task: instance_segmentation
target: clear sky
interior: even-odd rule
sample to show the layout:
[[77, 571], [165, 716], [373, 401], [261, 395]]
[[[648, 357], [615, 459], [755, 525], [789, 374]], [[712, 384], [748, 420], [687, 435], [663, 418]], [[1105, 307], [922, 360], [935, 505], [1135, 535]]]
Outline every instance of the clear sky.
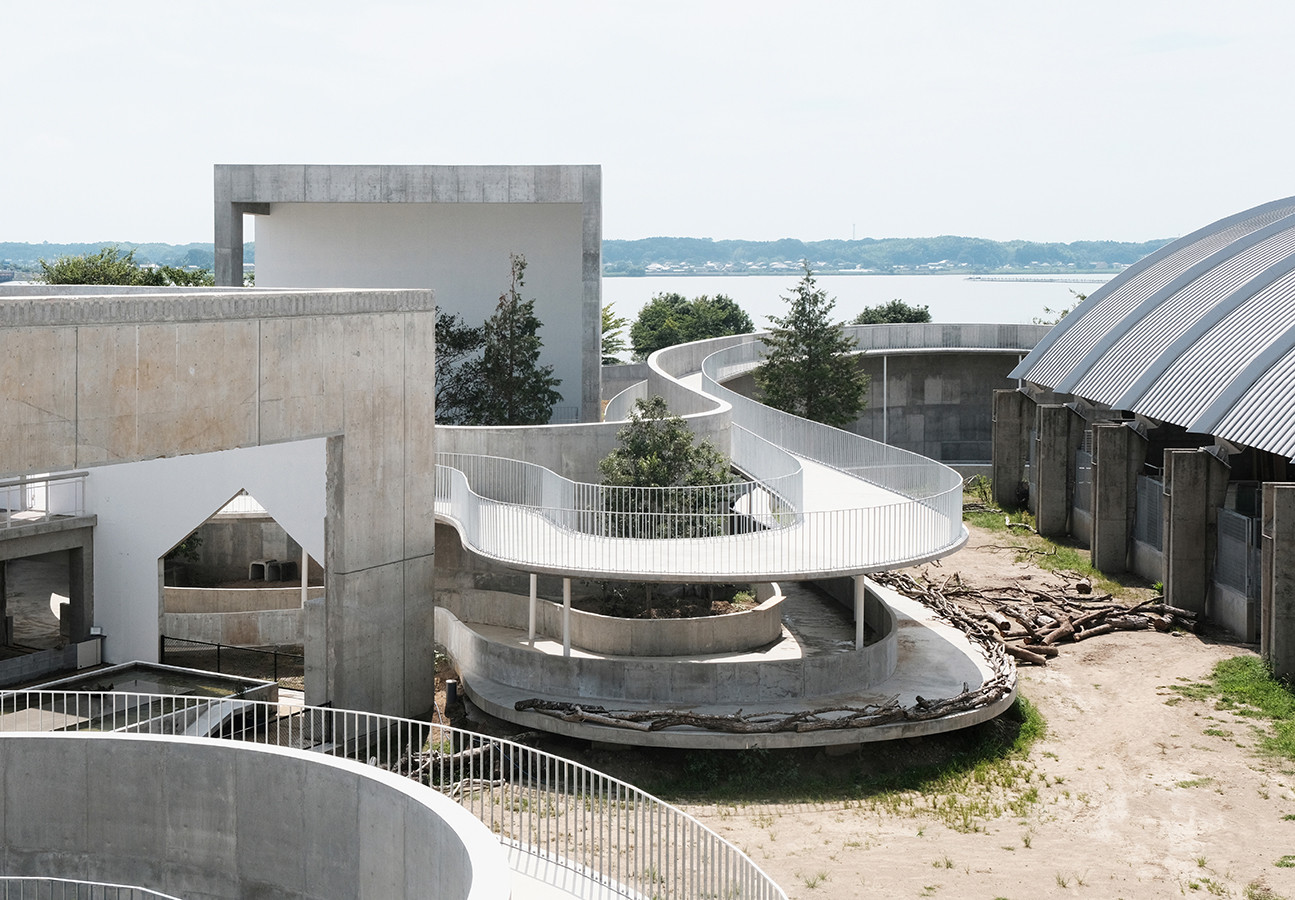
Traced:
[[1047, 241], [1172, 238], [1254, 204], [1295, 194], [1292, 50], [1295, 44], [1295, 4], [1285, 0], [1100, 0], [743, 2], [543, 2], [351, 0], [94, 0], [6, 0], [0, 15], [0, 241], [211, 241], [213, 163], [602, 164], [605, 238], [672, 236], [761, 239], [957, 235]]

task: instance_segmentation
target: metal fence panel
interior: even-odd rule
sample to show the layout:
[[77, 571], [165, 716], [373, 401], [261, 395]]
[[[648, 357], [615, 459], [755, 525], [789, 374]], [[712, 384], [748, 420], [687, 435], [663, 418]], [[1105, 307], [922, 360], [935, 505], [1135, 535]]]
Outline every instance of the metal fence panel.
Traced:
[[1158, 550], [1163, 550], [1162, 532], [1163, 528], [1162, 512], [1163, 506], [1163, 484], [1162, 480], [1140, 475], [1137, 480], [1136, 514], [1135, 518], [1134, 535], [1135, 539]]

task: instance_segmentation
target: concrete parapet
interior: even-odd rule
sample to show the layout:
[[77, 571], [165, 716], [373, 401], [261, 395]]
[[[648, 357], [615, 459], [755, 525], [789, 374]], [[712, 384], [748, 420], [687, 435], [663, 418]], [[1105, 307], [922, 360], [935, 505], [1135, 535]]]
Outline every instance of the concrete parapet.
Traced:
[[894, 613], [878, 601], [872, 620], [881, 638], [860, 650], [810, 656], [766, 654], [717, 655], [709, 657], [633, 657], [581, 653], [568, 657], [527, 646], [524, 631], [518, 640], [516, 631], [466, 625], [445, 608], [436, 609], [438, 640], [445, 645], [466, 683], [481, 678], [529, 691], [548, 699], [584, 698], [590, 702], [648, 702], [679, 707], [774, 702], [791, 698], [826, 697], [848, 690], [859, 690], [885, 681], [894, 671], [899, 649]]
[[[756, 589], [761, 603], [754, 609], [717, 616], [689, 618], [636, 619], [607, 616], [572, 608], [570, 614], [572, 646], [589, 653], [636, 657], [667, 657], [739, 652], [765, 647], [782, 637], [781, 608], [783, 597], [776, 584], [762, 584]], [[438, 602], [462, 621], [524, 630], [528, 628], [528, 598], [507, 592], [469, 589], [461, 592], [440, 591]], [[541, 598], [537, 600], [536, 634], [560, 641], [562, 637], [562, 604]]]
[[295, 609], [276, 609], [239, 612], [181, 613], [162, 613], [161, 633], [170, 638], [245, 647], [282, 646], [302, 645], [305, 638], [303, 623], [304, 609], [299, 606]]
[[447, 797], [400, 776], [341, 758], [265, 745], [132, 735], [25, 734], [0, 737], [0, 768], [4, 779], [3, 860], [6, 874], [51, 876], [135, 884], [179, 896], [200, 898], [293, 897], [305, 898], [422, 897], [432, 885], [437, 897], [505, 899], [510, 895], [511, 878], [504, 850], [484, 825]]

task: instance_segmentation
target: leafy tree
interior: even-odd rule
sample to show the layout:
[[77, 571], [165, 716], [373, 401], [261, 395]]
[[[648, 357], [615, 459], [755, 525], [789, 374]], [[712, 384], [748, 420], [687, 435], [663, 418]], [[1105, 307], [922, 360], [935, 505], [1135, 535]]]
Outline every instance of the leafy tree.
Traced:
[[860, 325], [896, 323], [924, 323], [932, 321], [928, 305], [910, 305], [899, 299], [894, 299], [888, 303], [875, 306], [865, 306], [849, 324]]
[[1076, 298], [1074, 303], [1061, 309], [1055, 309], [1045, 306], [1043, 310], [1045, 315], [1033, 317], [1033, 324], [1042, 324], [1053, 325], [1058, 323], [1087, 298], [1087, 294], [1071, 290], [1072, 295]]
[[644, 359], [656, 350], [682, 343], [734, 334], [750, 333], [755, 329], [750, 318], [731, 298], [719, 294], [712, 298], [706, 295], [690, 300], [677, 293], [656, 294], [642, 309], [630, 330], [634, 356], [639, 359]]
[[123, 253], [119, 246], [108, 246], [94, 252], [76, 256], [62, 255], [52, 263], [42, 259], [38, 260], [41, 271], [40, 280], [47, 284], [167, 286], [201, 286], [215, 284], [210, 270], [200, 269], [193, 270], [168, 266], [142, 266], [136, 261], [134, 248]]
[[435, 406], [437, 422], [450, 425], [465, 424], [474, 392], [475, 367], [484, 341], [484, 326], [467, 326], [459, 315], [437, 310], [435, 325]]
[[609, 491], [603, 496], [609, 534], [620, 537], [677, 537], [724, 533], [733, 498], [723, 486], [733, 481], [728, 458], [705, 439], [699, 443], [683, 418], [670, 413], [665, 400], [660, 396], [636, 400], [627, 424], [616, 434], [621, 444], [598, 463], [606, 486], [641, 488], [693, 487], [702, 490], [674, 491]]
[[628, 318], [615, 315], [614, 304], [609, 303], [601, 309], [601, 361], [603, 365], [612, 365], [622, 362], [620, 355], [628, 348], [623, 333], [625, 327], [628, 323]]
[[523, 300], [521, 296], [526, 260], [523, 254], [510, 254], [511, 279], [509, 288], [500, 296], [495, 312], [483, 325], [482, 355], [474, 364], [463, 369], [471, 393], [463, 402], [465, 424], [478, 425], [527, 425], [548, 423], [553, 406], [562, 398], [556, 387], [562, 380], [553, 376], [553, 366], [538, 363], [543, 344], [538, 334], [541, 324], [534, 312], [534, 300]]
[[836, 302], [816, 286], [811, 269], [805, 262], [803, 277], [787, 298], [788, 312], [784, 317], [770, 317], [775, 326], [765, 340], [765, 359], [755, 373], [756, 382], [762, 390], [764, 402], [780, 410], [838, 427], [850, 424], [865, 406], [868, 376], [860, 370], [850, 353], [856, 343], [844, 334], [843, 326], [829, 318]]

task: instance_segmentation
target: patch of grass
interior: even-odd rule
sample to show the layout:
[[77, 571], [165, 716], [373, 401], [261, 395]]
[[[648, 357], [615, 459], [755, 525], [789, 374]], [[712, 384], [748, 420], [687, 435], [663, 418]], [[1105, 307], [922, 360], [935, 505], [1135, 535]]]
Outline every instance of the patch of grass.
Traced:
[[1249, 883], [1244, 890], [1244, 900], [1287, 900], [1284, 896], [1280, 895], [1273, 891], [1261, 880], [1257, 880]]
[[1029, 749], [1047, 730], [1038, 710], [1020, 694], [1011, 708], [993, 720], [946, 734], [866, 745], [857, 754], [825, 759], [818, 750], [654, 751], [650, 768], [644, 764], [646, 757], [623, 752], [591, 761], [618, 778], [622, 772], [647, 791], [666, 798], [688, 801], [703, 797], [711, 801], [743, 804], [776, 801], [844, 803], [891, 814], [933, 818], [964, 833], [980, 830], [983, 822], [1008, 812], [1021, 817], [1039, 800], [1037, 771], [1027, 760]]
[[1199, 777], [1189, 780], [1179, 781], [1175, 783], [1175, 787], [1188, 788], [1201, 787], [1213, 783], [1214, 779], [1211, 777]]
[[1259, 750], [1266, 755], [1295, 760], [1295, 695], [1289, 686], [1272, 677], [1264, 663], [1258, 657], [1240, 656], [1218, 662], [1206, 681], [1175, 685], [1171, 689], [1188, 698], [1199, 700], [1214, 700], [1217, 709], [1248, 717], [1267, 720], [1270, 729], [1260, 735]]
[[1275, 866], [1283, 868], [1295, 868], [1295, 855], [1284, 855], [1277, 860], [1274, 864]]

